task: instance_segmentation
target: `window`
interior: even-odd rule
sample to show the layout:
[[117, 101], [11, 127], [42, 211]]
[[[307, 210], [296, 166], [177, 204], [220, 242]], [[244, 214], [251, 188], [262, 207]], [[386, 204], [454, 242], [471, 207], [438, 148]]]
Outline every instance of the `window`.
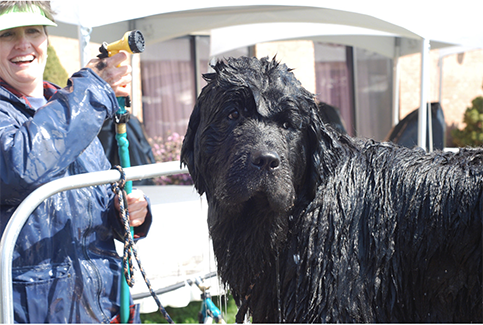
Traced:
[[341, 117], [344, 121], [347, 132], [351, 135], [372, 138], [379, 141], [384, 140], [392, 126], [392, 80], [393, 76], [392, 65], [392, 60], [379, 54], [362, 49], [340, 45], [323, 43], [314, 43], [316, 79], [316, 93], [318, 100], [336, 107], [340, 110]]
[[314, 43], [315, 68], [316, 80], [316, 96], [318, 100], [327, 104], [334, 106], [339, 109], [341, 118], [344, 122], [346, 130], [351, 135], [355, 135], [354, 114], [353, 94], [351, 48], [346, 46], [323, 43]]
[[[381, 55], [361, 49], [340, 45], [324, 43], [314, 43], [316, 86], [317, 99], [338, 108], [348, 133], [353, 136], [362, 136], [382, 141], [391, 129], [392, 103], [392, 60]], [[145, 129], [149, 137], [159, 136], [165, 138], [171, 133], [185, 134], [189, 119], [197, 97], [205, 83], [201, 75], [209, 71], [209, 63], [213, 64], [216, 58], [209, 59], [209, 36], [188, 36], [148, 45], [141, 57], [143, 100], [143, 117]], [[233, 56], [252, 55], [251, 48], [246, 47], [222, 54], [218, 59]]]
[[198, 91], [203, 86], [201, 74], [208, 72], [209, 41], [207, 37], [191, 36], [161, 42], [147, 46], [141, 58], [143, 105], [143, 119], [146, 132], [149, 137], [161, 137], [165, 138], [171, 133], [175, 132], [181, 135], [185, 134], [189, 119], [194, 106]]
[[357, 135], [381, 141], [385, 139], [392, 127], [392, 101], [393, 91], [392, 87], [393, 81], [393, 60], [379, 54], [358, 48], [354, 48], [355, 82], [355, 110]]

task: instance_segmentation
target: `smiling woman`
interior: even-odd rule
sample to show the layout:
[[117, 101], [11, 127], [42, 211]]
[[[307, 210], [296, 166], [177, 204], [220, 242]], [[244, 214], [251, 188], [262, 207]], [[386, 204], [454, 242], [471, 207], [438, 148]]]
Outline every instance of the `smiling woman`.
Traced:
[[43, 93], [43, 83], [42, 85], [43, 73], [47, 58], [47, 37], [42, 26], [24, 26], [0, 31], [0, 77], [6, 82], [28, 97], [42, 97]]
[[[55, 26], [48, 1], [0, 1], [0, 236], [19, 203], [40, 185], [65, 176], [110, 169], [110, 165], [97, 136], [105, 120], [112, 117], [119, 108], [116, 96], [127, 96], [130, 92], [131, 68], [127, 63], [128, 56], [124, 51], [105, 59], [92, 58], [85, 68], [73, 74], [64, 89], [43, 80], [47, 57], [48, 39], [45, 26]], [[14, 321], [21, 323], [68, 323], [108, 323], [118, 318], [120, 301], [121, 262], [116, 252], [114, 239], [122, 239], [123, 228], [119, 220], [119, 201], [108, 186], [103, 185], [63, 192], [50, 197], [35, 210], [22, 230], [14, 250], [12, 266]], [[152, 220], [147, 201], [142, 191], [133, 191], [127, 198], [130, 222], [136, 238], [142, 238], [147, 234]], [[130, 321], [140, 322], [133, 305]], [[98, 68], [101, 61], [104, 68]]]
[[0, 8], [0, 76], [3, 80], [26, 96], [39, 98], [43, 96], [43, 90], [42, 77], [47, 57], [47, 35], [45, 26], [57, 26], [54, 22], [48, 6], [41, 3], [38, 5], [29, 5], [25, 2], [6, 2]]

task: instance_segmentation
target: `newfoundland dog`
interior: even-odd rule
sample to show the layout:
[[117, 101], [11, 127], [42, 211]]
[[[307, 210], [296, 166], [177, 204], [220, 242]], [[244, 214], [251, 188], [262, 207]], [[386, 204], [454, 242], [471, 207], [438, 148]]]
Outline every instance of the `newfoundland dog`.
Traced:
[[229, 287], [239, 307], [237, 322], [249, 315], [256, 322], [482, 322], [482, 284], [483, 149], [460, 149], [458, 153], [435, 152], [428, 154], [422, 150], [350, 137], [324, 123], [313, 95], [303, 88], [287, 66], [273, 60], [241, 57], [218, 62], [214, 67], [215, 72], [203, 75], [208, 83], [202, 91], [193, 110], [182, 149], [181, 160], [186, 164], [200, 194], [205, 193], [209, 204], [208, 222], [220, 277]]

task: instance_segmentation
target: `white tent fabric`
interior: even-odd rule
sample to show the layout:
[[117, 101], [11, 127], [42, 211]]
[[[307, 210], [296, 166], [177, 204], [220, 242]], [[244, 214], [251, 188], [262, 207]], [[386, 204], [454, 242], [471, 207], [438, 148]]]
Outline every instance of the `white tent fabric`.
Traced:
[[397, 4], [381, 0], [358, 1], [354, 0], [325, 1], [321, 0], [301, 0], [296, 2], [284, 0], [274, 1], [230, 1], [208, 0], [201, 2], [168, 2], [140, 0], [134, 2], [126, 0], [115, 0], [97, 1], [93, 0], [71, 1], [52, 0], [52, 6], [57, 12], [56, 18], [59, 22], [93, 28], [96, 34], [96, 28], [103, 27], [103, 31], [115, 31], [118, 27], [122, 34], [129, 22], [133, 22], [144, 31], [149, 41], [164, 40], [198, 31], [243, 24], [277, 22], [306, 22], [336, 24], [366, 28], [412, 38], [424, 38], [442, 42], [475, 47], [483, 47], [483, 39], [479, 22], [483, 5], [482, 1], [461, 0], [453, 4], [443, 3], [439, 1], [426, 1], [408, 0]]
[[[365, 28], [334, 24], [312, 23], [261, 23], [259, 24], [240, 25], [214, 29], [210, 31], [211, 53], [214, 56], [244, 46], [250, 46], [259, 43], [274, 41], [301, 40], [308, 40], [346, 45], [366, 49], [380, 54], [390, 58], [420, 52], [421, 47], [419, 38], [414, 38], [402, 37], [396, 34]], [[435, 41], [431, 41], [431, 49], [447, 47], [451, 47], [455, 44]], [[396, 50], [396, 39], [400, 40], [400, 48]]]
[[[96, 42], [119, 38], [127, 30], [135, 28], [143, 31], [147, 44], [201, 31], [231, 26], [262, 23], [278, 23], [287, 22], [334, 24], [369, 29], [378, 32], [388, 33], [398, 37], [419, 40], [422, 55], [421, 94], [418, 145], [425, 149], [426, 141], [426, 105], [429, 82], [427, 69], [430, 43], [483, 48], [483, 32], [480, 26], [480, 17], [483, 7], [482, 1], [463, 0], [450, 4], [433, 1], [408, 0], [398, 3], [393, 3], [382, 0], [369, 0], [365, 1], [349, 0], [330, 1], [312, 0], [300, 0], [295, 5], [292, 1], [282, 0], [272, 0], [258, 1], [254, 0], [232, 1], [207, 0], [202, 3], [188, 2], [164, 2], [139, 0], [135, 3], [125, 0], [94, 1], [96, 0], [68, 1], [53, 0], [52, 5], [57, 14], [56, 19], [61, 23], [52, 33], [65, 36], [74, 32], [69, 25], [78, 25], [78, 36], [84, 38], [80, 43], [85, 43], [89, 35]], [[380, 47], [388, 40], [384, 37], [379, 37]], [[364, 38], [351, 38], [355, 45]], [[349, 36], [338, 35], [350, 42]], [[92, 28], [92, 36], [85, 33]]]

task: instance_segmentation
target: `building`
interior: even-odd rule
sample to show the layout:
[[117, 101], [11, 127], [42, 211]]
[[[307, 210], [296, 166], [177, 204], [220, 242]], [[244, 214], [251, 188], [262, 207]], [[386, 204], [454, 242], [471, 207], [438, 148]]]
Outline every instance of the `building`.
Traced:
[[[318, 99], [339, 108], [349, 134], [383, 140], [391, 128], [393, 119], [391, 108], [393, 99], [393, 59], [358, 48], [330, 43], [321, 43], [310, 41], [285, 41], [279, 42], [262, 43], [228, 52], [218, 56], [254, 55], [258, 57], [273, 56], [294, 69], [295, 74], [306, 88], [317, 94]], [[132, 56], [135, 76], [133, 84], [133, 112], [144, 124], [149, 137], [165, 136], [171, 132], [184, 134], [195, 99], [204, 84], [201, 75], [209, 70], [210, 54], [209, 35], [190, 35], [146, 46], [144, 54]], [[441, 101], [448, 130], [455, 127], [461, 128], [464, 112], [474, 98], [483, 95], [483, 50], [479, 49], [451, 55], [440, 58], [441, 50], [432, 50], [430, 56], [430, 101]], [[400, 78], [399, 93], [400, 119], [419, 107], [420, 95], [420, 54], [405, 55], [399, 59]], [[78, 40], [54, 36], [50, 36], [50, 41], [69, 75], [79, 69]], [[100, 44], [90, 43], [89, 47], [93, 58], [97, 55]]]

